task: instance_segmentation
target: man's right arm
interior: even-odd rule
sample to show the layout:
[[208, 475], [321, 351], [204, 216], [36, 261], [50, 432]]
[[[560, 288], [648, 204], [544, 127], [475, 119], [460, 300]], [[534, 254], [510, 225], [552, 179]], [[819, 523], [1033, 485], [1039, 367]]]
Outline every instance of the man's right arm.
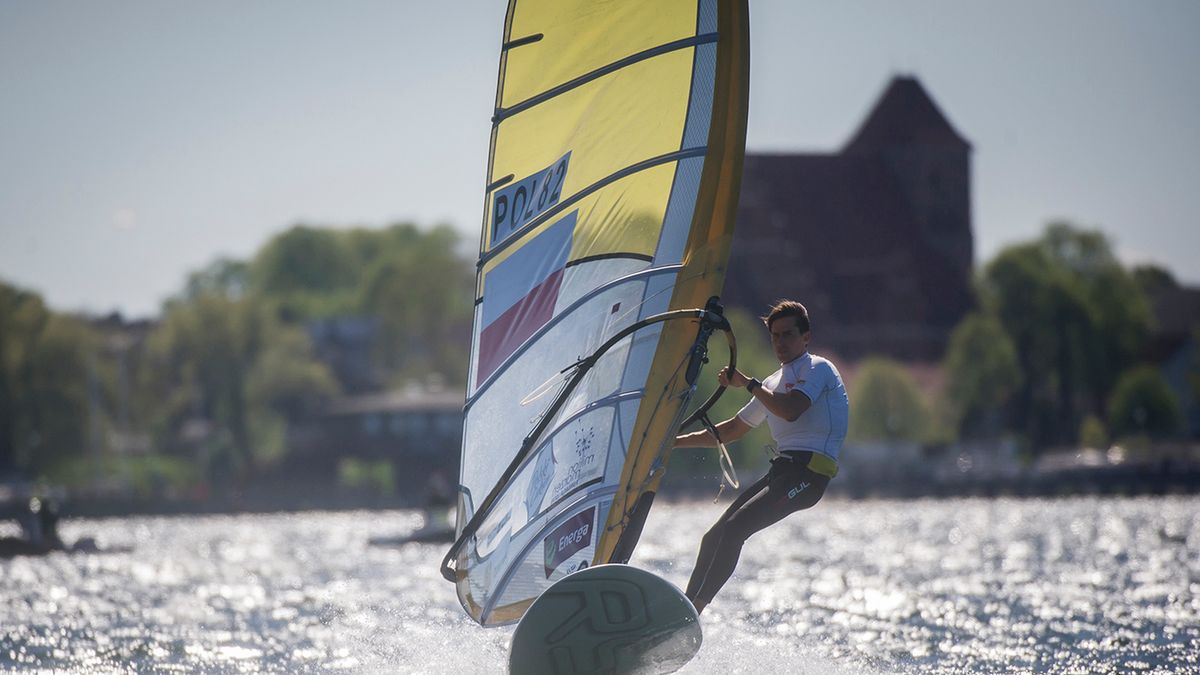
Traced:
[[[738, 440], [753, 428], [737, 415], [717, 425], [716, 429], [722, 442], [728, 443]], [[707, 429], [677, 436], [675, 442], [675, 447], [716, 447], [717, 441]]]

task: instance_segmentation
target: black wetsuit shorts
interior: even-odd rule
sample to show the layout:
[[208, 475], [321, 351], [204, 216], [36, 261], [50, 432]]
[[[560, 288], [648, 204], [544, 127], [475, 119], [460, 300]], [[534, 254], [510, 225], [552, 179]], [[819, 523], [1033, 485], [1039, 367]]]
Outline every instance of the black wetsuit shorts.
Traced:
[[811, 470], [812, 452], [787, 453], [774, 461], [766, 474], [740, 494], [703, 538], [696, 566], [687, 587], [686, 593], [700, 611], [708, 604], [732, 574], [737, 564], [743, 544], [752, 535], [768, 527], [794, 512], [813, 507], [821, 498], [831, 478]]

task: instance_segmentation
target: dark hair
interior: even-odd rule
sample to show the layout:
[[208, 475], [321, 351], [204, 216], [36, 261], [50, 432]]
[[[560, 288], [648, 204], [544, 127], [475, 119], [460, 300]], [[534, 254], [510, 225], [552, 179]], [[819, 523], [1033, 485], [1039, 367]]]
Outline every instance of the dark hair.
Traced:
[[802, 334], [808, 332], [811, 328], [808, 311], [801, 303], [789, 300], [781, 300], [771, 307], [767, 315], [761, 318], [769, 330], [776, 319], [787, 317], [795, 317], [798, 330]]

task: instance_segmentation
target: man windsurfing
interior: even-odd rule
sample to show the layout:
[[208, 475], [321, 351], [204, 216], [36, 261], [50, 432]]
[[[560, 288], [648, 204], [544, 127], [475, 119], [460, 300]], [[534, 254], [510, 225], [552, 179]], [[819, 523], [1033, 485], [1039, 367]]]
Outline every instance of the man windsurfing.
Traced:
[[[763, 319], [771, 336], [772, 347], [781, 367], [761, 382], [727, 366], [717, 374], [721, 386], [746, 388], [752, 399], [735, 416], [715, 426], [721, 441], [735, 441], [766, 420], [778, 447], [779, 456], [772, 460], [768, 473], [740, 494], [703, 537], [697, 561], [685, 593], [699, 611], [703, 611], [734, 571], [744, 542], [751, 536], [796, 511], [811, 508], [820, 500], [831, 478], [836, 475], [838, 454], [847, 431], [849, 411], [848, 400], [841, 376], [832, 362], [807, 351], [812, 336], [808, 312], [801, 303], [781, 300]], [[675, 447], [714, 447], [718, 441], [708, 430], [677, 436]]]

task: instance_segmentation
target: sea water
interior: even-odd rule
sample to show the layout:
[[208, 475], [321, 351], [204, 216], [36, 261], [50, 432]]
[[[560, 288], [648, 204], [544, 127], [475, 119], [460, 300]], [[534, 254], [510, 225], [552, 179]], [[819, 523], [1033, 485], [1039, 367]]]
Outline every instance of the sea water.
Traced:
[[[683, 673], [978, 673], [1001, 672], [1124, 673], [1200, 672], [1200, 497], [1162, 497], [1128, 499], [852, 501], [829, 499], [751, 538], [735, 575], [703, 615], [704, 644]], [[502, 673], [512, 628], [482, 629], [466, 619], [449, 584], [437, 572], [444, 545], [369, 546], [368, 538], [406, 535], [422, 524], [415, 511], [147, 518], [66, 521], [61, 528], [66, 541], [89, 535], [111, 552], [0, 560], [0, 670], [44, 672]], [[656, 504], [633, 562], [684, 586], [701, 536], [725, 504]]]

